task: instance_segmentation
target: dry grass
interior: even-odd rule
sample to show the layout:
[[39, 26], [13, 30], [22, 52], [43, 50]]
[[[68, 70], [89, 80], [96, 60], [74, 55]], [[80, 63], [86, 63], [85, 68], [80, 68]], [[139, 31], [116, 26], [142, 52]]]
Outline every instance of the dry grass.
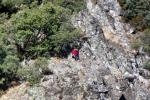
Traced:
[[95, 6], [97, 4], [98, 0], [91, 0], [91, 1]]
[[13, 87], [9, 89], [8, 90], [6, 93], [7, 94], [2, 95], [2, 98], [1, 96], [0, 100], [19, 100], [20, 98], [18, 97], [24, 97], [27, 89], [30, 87], [29, 83], [24, 83], [18, 86], [14, 87]]

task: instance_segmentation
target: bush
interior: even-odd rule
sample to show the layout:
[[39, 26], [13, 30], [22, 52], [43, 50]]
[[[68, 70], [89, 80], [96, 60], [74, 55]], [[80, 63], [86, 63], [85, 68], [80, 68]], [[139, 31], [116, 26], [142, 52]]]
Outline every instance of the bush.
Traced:
[[150, 0], [118, 0], [124, 11], [124, 13], [123, 17], [125, 18], [126, 22], [128, 22], [135, 27], [138, 31], [142, 31], [144, 33], [138, 37], [133, 41], [132, 46], [135, 49], [139, 49], [139, 47], [143, 47], [145, 52], [148, 52], [146, 53], [150, 54], [150, 7], [149, 3], [150, 5]]
[[144, 69], [146, 69], [150, 71], [150, 61], [147, 61], [144, 65]]
[[1, 14], [0, 15], [0, 24], [3, 24], [8, 18], [8, 14], [3, 13]]
[[48, 62], [47, 58], [46, 58], [41, 57], [37, 58], [33, 66], [40, 69], [41, 73], [44, 74], [44, 72], [48, 71], [49, 70], [48, 67]]
[[19, 69], [21, 65], [19, 63], [19, 59], [17, 57], [13, 56], [6, 56], [6, 59], [5, 57], [4, 61], [0, 66], [0, 90], [7, 89], [10, 85], [12, 81], [18, 81], [17, 74], [16, 74], [18, 69]]
[[118, 0], [124, 11], [124, 15], [123, 15], [127, 22], [129, 22], [133, 25], [139, 30], [143, 30], [149, 27], [150, 27], [150, 4], [149, 6], [150, 2], [149, 0]]
[[2, 64], [3, 63], [6, 56], [6, 52], [4, 51], [2, 47], [0, 47], [0, 64]]
[[136, 50], [137, 50], [141, 47], [141, 43], [142, 44], [140, 39], [136, 39], [132, 41], [134, 42], [131, 43], [131, 47]]
[[133, 39], [132, 48], [134, 48], [136, 50], [137, 50], [141, 47], [143, 47], [143, 50], [148, 54], [150, 54], [150, 29], [148, 29], [144, 31], [143, 34], [139, 35], [134, 41]]
[[6, 38], [8, 38], [6, 34], [4, 33], [6, 32], [4, 26], [5, 25], [0, 25], [0, 91], [2, 91], [8, 88], [9, 86], [10, 88], [11, 82], [12, 81], [18, 81], [18, 78], [16, 73], [18, 69], [19, 69], [21, 65], [19, 64], [19, 60], [16, 55], [15, 51], [15, 47], [8, 42]]
[[[70, 9], [72, 13], [74, 12], [78, 12], [86, 8], [86, 7], [85, 3], [86, 5], [85, 0], [50, 0], [53, 4], [58, 5], [64, 8]], [[47, 2], [49, 0], [45, 1]]]
[[144, 51], [148, 53], [149, 55], [150, 53], [150, 29], [146, 29], [148, 30], [145, 30], [143, 35], [140, 37], [142, 42], [143, 48], [144, 46]]
[[27, 80], [32, 85], [39, 83], [41, 79], [45, 73], [46, 72], [48, 72], [49, 71], [48, 66], [48, 60], [45, 58], [39, 58], [37, 59], [36, 59], [34, 63], [32, 65], [26, 66], [18, 70], [18, 74], [21, 78], [22, 76], [22, 79]]

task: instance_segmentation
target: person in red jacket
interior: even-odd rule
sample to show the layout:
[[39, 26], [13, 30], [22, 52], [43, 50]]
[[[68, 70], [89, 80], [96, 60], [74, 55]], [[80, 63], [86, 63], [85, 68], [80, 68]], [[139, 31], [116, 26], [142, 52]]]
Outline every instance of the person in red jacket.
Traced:
[[74, 60], [79, 60], [79, 50], [77, 49], [73, 49], [71, 53], [72, 54], [72, 58], [76, 59]]

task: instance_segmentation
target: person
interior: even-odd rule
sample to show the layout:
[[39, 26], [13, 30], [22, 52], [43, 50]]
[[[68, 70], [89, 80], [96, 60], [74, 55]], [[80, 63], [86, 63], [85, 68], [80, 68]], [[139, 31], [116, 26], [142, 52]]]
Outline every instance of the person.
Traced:
[[76, 59], [74, 60], [79, 60], [79, 50], [77, 49], [73, 49], [71, 53], [72, 54], [72, 58]]
[[63, 58], [68, 58], [68, 56], [70, 52], [70, 46], [67, 44], [65, 44], [62, 46], [61, 55]]
[[63, 58], [67, 58], [67, 51], [65, 50], [62, 51], [62, 56]]

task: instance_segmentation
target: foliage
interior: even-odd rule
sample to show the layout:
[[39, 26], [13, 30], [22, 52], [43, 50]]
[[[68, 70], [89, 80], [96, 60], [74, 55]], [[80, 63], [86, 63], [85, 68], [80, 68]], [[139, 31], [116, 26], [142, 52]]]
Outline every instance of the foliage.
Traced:
[[120, 3], [124, 11], [124, 17], [126, 20], [127, 21], [131, 23], [132, 25], [137, 26], [135, 27], [139, 30], [142, 30], [146, 28], [150, 27], [150, 7], [149, 3], [150, 5], [150, 0], [118, 0]]
[[54, 51], [57, 53], [59, 52], [61, 48], [60, 47], [64, 44], [71, 41], [72, 39], [77, 37], [79, 33], [74, 29], [68, 21], [70, 19], [69, 10], [67, 10], [61, 7], [52, 5], [53, 4], [49, 3], [41, 7], [29, 9], [24, 9], [26, 10], [21, 11], [14, 15], [13, 16], [11, 19], [12, 26], [9, 27], [11, 33], [14, 34], [14, 39], [16, 44], [25, 52], [22, 53], [26, 52], [26, 54], [38, 55], [40, 55], [44, 52], [49, 51], [47, 50]]
[[19, 67], [20, 67], [19, 60], [15, 54], [15, 50], [13, 45], [9, 45], [11, 44], [5, 39], [7, 35], [5, 33], [6, 31], [4, 25], [1, 25], [0, 23], [0, 92], [2, 89], [6, 89], [11, 83], [11, 81], [16, 80], [17, 76], [16, 78], [16, 73]]
[[40, 58], [36, 59], [34, 63], [32, 64], [34, 65], [30, 65], [22, 68], [18, 70], [18, 75], [24, 79], [30, 82], [31, 86], [32, 85], [39, 83], [41, 78], [43, 77], [44, 73], [44, 72], [49, 70], [48, 67], [48, 60], [45, 58]]
[[[53, 4], [58, 5], [64, 8], [70, 9], [72, 12], [73, 13], [74, 12], [78, 12], [84, 9], [85, 9], [86, 6], [84, 5], [86, 4], [84, 0], [50, 0], [48, 1], [51, 1]], [[49, 0], [46, 0], [44, 1], [46, 2]]]
[[150, 61], [148, 61], [144, 64], [144, 68], [150, 71]]
[[10, 82], [17, 79], [16, 74], [17, 70], [20, 68], [19, 59], [16, 57], [12, 56], [8, 56], [4, 59], [4, 63], [0, 65], [0, 91], [1, 89], [5, 89], [10, 86], [8, 85], [12, 83]]
[[148, 29], [144, 31], [143, 34], [139, 35], [134, 41], [133, 39], [132, 45], [132, 49], [133, 47], [136, 51], [137, 50], [141, 47], [143, 47], [143, 50], [148, 54], [150, 54], [150, 30]]
[[1, 0], [1, 5], [5, 6], [6, 7], [10, 7], [21, 4], [22, 2], [23, 4], [23, 0]]
[[6, 58], [6, 52], [2, 49], [4, 48], [0, 47], [0, 63], [1, 65], [4, 61], [5, 56]]
[[[39, 58], [41, 57], [50, 54], [54, 53], [59, 55], [61, 51], [63, 46], [67, 44], [67, 45], [71, 43], [75, 40], [80, 37], [80, 30], [75, 29], [71, 23], [71, 18], [72, 14], [76, 13], [81, 10], [85, 8], [84, 1], [82, 0], [44, 0], [41, 2], [42, 0], [0, 0], [0, 91], [6, 89], [10, 86], [12, 81], [25, 80], [29, 81], [31, 84], [35, 84], [39, 82], [39, 81], [43, 75], [47, 74], [51, 74], [47, 66], [48, 64], [46, 58]], [[27, 58], [34, 58], [32, 57], [36, 57], [35, 63], [29, 66], [24, 66], [24, 67], [20, 65], [20, 61]]]
[[144, 50], [146, 52], [149, 54], [150, 54], [150, 29], [146, 29], [148, 30], [145, 30], [143, 35], [140, 37], [141, 39]]
[[23, 0], [1, 0], [0, 3], [0, 12], [5, 13], [10, 13], [8, 14], [15, 13], [16, 12], [18, 8], [17, 7], [22, 4], [20, 3], [23, 3]]
[[148, 52], [146, 53], [150, 54], [150, 0], [118, 0], [122, 7], [124, 11], [124, 15], [123, 15], [126, 21], [128, 22], [135, 27], [138, 31], [142, 31], [144, 33], [138, 37], [133, 41], [132, 46], [135, 49], [139, 49], [137, 48], [143, 47], [145, 52]]
[[2, 24], [7, 20], [8, 16], [8, 14], [3, 13], [1, 14], [0, 15], [0, 24]]
[[0, 0], [0, 12], [3, 13], [8, 13], [10, 18], [11, 14], [15, 13], [22, 9], [27, 8], [31, 8], [36, 6], [42, 3], [41, 0]]

